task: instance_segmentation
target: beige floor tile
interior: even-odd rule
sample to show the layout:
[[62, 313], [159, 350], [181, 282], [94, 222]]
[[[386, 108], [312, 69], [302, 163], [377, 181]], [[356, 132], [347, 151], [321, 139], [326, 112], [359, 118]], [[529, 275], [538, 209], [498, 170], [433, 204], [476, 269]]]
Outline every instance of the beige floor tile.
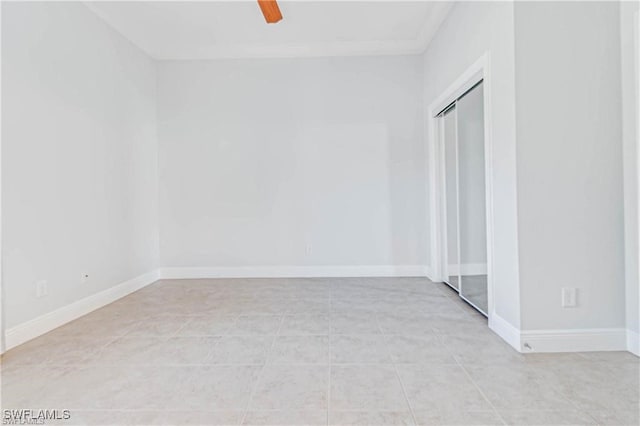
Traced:
[[261, 367], [257, 366], [195, 366], [191, 367], [178, 367], [174, 368], [178, 377], [170, 386], [173, 390], [171, 402], [164, 408], [179, 411], [183, 410], [210, 411], [235, 411], [245, 409], [249, 400], [250, 393], [256, 383]]
[[431, 426], [488, 426], [505, 425], [498, 413], [492, 410], [484, 411], [469, 411], [464, 409], [444, 410], [435, 408], [427, 411], [419, 410], [415, 410], [414, 412], [418, 425]]
[[332, 410], [358, 410], [367, 411], [384, 410], [401, 411], [409, 409], [396, 373], [392, 366], [384, 365], [362, 365], [360, 366], [331, 366], [331, 376], [330, 405]]
[[[351, 297], [332, 296], [331, 305], [331, 313], [338, 316], [343, 315], [355, 315], [368, 316], [375, 315], [375, 313], [381, 309], [381, 307], [375, 299], [369, 299], [361, 295], [355, 295]], [[367, 332], [366, 330], [362, 330], [363, 332]]]
[[442, 410], [449, 411], [460, 410], [489, 411], [493, 409], [466, 374], [462, 367], [455, 365], [444, 365], [430, 364], [426, 365], [408, 364], [406, 365], [398, 365], [397, 369], [407, 395], [409, 402], [414, 410]]
[[404, 425], [415, 425], [412, 415], [409, 411], [331, 411], [329, 414], [329, 425], [387, 425], [399, 426]]
[[524, 356], [518, 353], [506, 343], [490, 331], [486, 331], [480, 334], [451, 334], [443, 335], [443, 342], [447, 348], [456, 358], [461, 364], [478, 365], [489, 365], [514, 363], [519, 364], [524, 361]]
[[208, 425], [212, 426], [217, 425], [239, 425], [243, 414], [243, 411], [158, 411], [155, 416], [153, 422], [154, 425], [165, 425], [169, 426], [184, 425], [186, 426], [191, 425]]
[[579, 353], [528, 353], [523, 355], [523, 360], [527, 362], [534, 363], [569, 363], [582, 362], [586, 359]]
[[328, 366], [306, 366], [266, 365], [260, 377], [249, 406], [250, 410], [304, 410], [327, 409], [328, 375]]
[[310, 298], [331, 299], [331, 290], [333, 279], [331, 278], [294, 278], [290, 283], [290, 294], [296, 298]]
[[604, 411], [587, 411], [590, 415], [599, 425], [614, 426], [635, 426], [640, 425], [640, 408], [635, 410], [626, 410]]
[[404, 312], [404, 313], [393, 312], [388, 314], [377, 315], [377, 321], [383, 333], [388, 334], [419, 336], [431, 336], [435, 335], [432, 325], [429, 321], [427, 314], [416, 314]]
[[412, 313], [424, 313], [433, 315], [443, 313], [455, 312], [455, 306], [451, 299], [443, 297], [435, 298], [426, 298], [422, 300], [417, 300], [413, 297], [401, 308]]
[[115, 338], [82, 335], [77, 337], [53, 337], [46, 335], [36, 339], [32, 340], [9, 351], [3, 355], [3, 362], [6, 365], [17, 364], [35, 364], [68, 365], [82, 363], [95, 356], [98, 352]]
[[175, 333], [179, 336], [216, 336], [227, 335], [233, 328], [237, 317], [232, 315], [224, 316], [216, 316], [198, 316], [192, 317]]
[[371, 335], [367, 334], [361, 334], [359, 335], [331, 335], [331, 362], [335, 364], [376, 363], [391, 363], [391, 358], [384, 335], [378, 334]]
[[111, 426], [121, 425], [126, 426], [153, 425], [157, 424], [155, 419], [157, 415], [157, 411], [130, 411], [108, 410], [100, 410], [88, 411], [74, 410], [69, 413], [71, 418], [67, 421], [63, 421], [55, 422], [54, 424], [66, 425]]
[[585, 352], [574, 354], [589, 361], [610, 362], [621, 363], [625, 363], [640, 364], [640, 357], [626, 351], [611, 351], [607, 352]]
[[570, 401], [544, 376], [538, 373], [538, 369], [525, 365], [518, 366], [512, 365], [502, 365], [488, 366], [464, 366], [472, 379], [497, 410], [566, 410], [573, 407]]
[[71, 418], [68, 423], [62, 422], [56, 423], [62, 425], [85, 425], [89, 426], [100, 425], [111, 425], [115, 426], [126, 425], [136, 426], [153, 425], [169, 425], [173, 426], [180, 425], [238, 425], [242, 416], [242, 412], [218, 411], [130, 411], [108, 410], [80, 411], [71, 411]]
[[508, 425], [521, 426], [549, 426], [570, 425], [574, 426], [593, 425], [597, 424], [595, 420], [587, 413], [574, 410], [550, 411], [536, 411], [528, 410], [526, 411], [500, 411], [500, 414]]
[[242, 425], [270, 425], [268, 426], [281, 425], [301, 426], [308, 425], [327, 425], [327, 410], [298, 411], [280, 410], [272, 410], [270, 411], [248, 411]]
[[293, 303], [287, 298], [283, 298], [271, 297], [267, 298], [261, 297], [253, 297], [246, 303], [244, 305], [240, 311], [243, 315], [278, 315], [284, 312], [288, 303]]
[[337, 314], [335, 313], [331, 315], [330, 322], [331, 320], [330, 326], [331, 334], [379, 334], [380, 330], [375, 320], [375, 316], [364, 313], [347, 313]]
[[640, 405], [640, 365], [634, 363], [596, 362], [585, 361], [572, 363], [552, 363], [531, 365], [542, 376], [564, 395], [577, 409], [595, 411], [620, 411], [637, 410]]
[[275, 337], [273, 336], [222, 336], [216, 342], [207, 357], [206, 363], [213, 364], [234, 364], [261, 365], [265, 363]]
[[127, 337], [172, 336], [178, 332], [188, 321], [189, 317], [185, 316], [165, 315], [155, 315], [139, 321], [130, 328], [126, 334]]
[[169, 365], [202, 364], [210, 363], [210, 354], [214, 349], [219, 341], [223, 337], [171, 337], [161, 343], [155, 351], [154, 355], [147, 358], [148, 364]]
[[463, 334], [482, 335], [490, 333], [487, 323], [487, 319], [483, 316], [473, 317], [461, 310], [448, 309], [447, 311], [430, 314], [427, 318], [426, 322], [436, 334]]
[[238, 317], [232, 329], [229, 334], [238, 335], [275, 335], [278, 333], [283, 317], [279, 315], [243, 315]]
[[329, 335], [329, 315], [325, 314], [317, 314], [315, 315], [287, 315], [284, 317], [282, 325], [280, 329], [280, 335]]
[[155, 356], [155, 355], [166, 339], [159, 337], [129, 337], [123, 336], [114, 340], [100, 350], [98, 354], [90, 360], [94, 363], [101, 364], [145, 364], [149, 363], [149, 359]]
[[270, 364], [286, 364], [290, 365], [299, 364], [329, 364], [329, 336], [277, 336], [274, 342], [267, 362]]
[[50, 338], [67, 337], [81, 338], [86, 337], [104, 337], [102, 338], [122, 336], [126, 334], [133, 326], [137, 324], [140, 318], [138, 316], [112, 315], [106, 318], [103, 316], [97, 316], [90, 314], [55, 329], [45, 335]]
[[422, 336], [388, 335], [386, 338], [386, 345], [390, 354], [392, 361], [396, 363], [452, 364], [456, 364], [456, 360], [443, 343], [441, 337], [432, 335]]
[[330, 313], [331, 307], [330, 299], [306, 298], [300, 298], [298, 299], [293, 299], [290, 303], [286, 303], [284, 306], [283, 312], [290, 314], [322, 314], [326, 315]]
[[239, 424], [243, 419], [255, 424], [412, 424], [411, 410], [419, 424], [501, 424], [496, 405], [513, 424], [568, 424], [639, 425], [640, 359], [624, 351], [563, 354], [519, 354], [486, 327], [486, 321], [445, 287], [423, 279], [367, 278], [287, 279], [163, 280], [14, 349], [1, 357], [2, 406], [6, 408], [45, 407], [67, 408], [75, 412], [79, 424]]
[[8, 367], [3, 366], [0, 383], [1, 385], [1, 395], [2, 408], [15, 409], [29, 407], [37, 408], [40, 407], [45, 407], [44, 402], [46, 393], [46, 388], [52, 383], [57, 383], [65, 374], [76, 369], [78, 367], [68, 365], [64, 366], [53, 365], [24, 364]]
[[60, 377], [54, 382], [47, 383], [42, 391], [42, 398], [39, 406], [50, 407], [63, 407], [76, 410], [100, 410], [104, 409], [125, 410], [155, 410], [165, 408], [173, 395], [174, 388], [166, 384], [175, 382], [178, 376], [175, 371], [167, 368], [142, 365], [90, 365], [67, 373]]

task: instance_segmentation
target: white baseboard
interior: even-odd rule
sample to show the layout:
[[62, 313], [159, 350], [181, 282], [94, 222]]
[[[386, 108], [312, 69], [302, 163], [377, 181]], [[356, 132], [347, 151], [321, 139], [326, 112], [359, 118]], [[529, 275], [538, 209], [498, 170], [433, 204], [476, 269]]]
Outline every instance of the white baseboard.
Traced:
[[526, 353], [549, 352], [577, 352], [600, 351], [622, 351], [627, 350], [627, 330], [620, 328], [602, 328], [600, 329], [580, 329], [558, 330], [530, 330], [521, 332], [521, 336], [522, 352]]
[[431, 281], [436, 282], [438, 282], [434, 280], [433, 272], [430, 266], [426, 265], [424, 266], [423, 267], [423, 275]]
[[150, 284], [158, 280], [158, 271], [154, 270], [129, 280], [110, 288], [38, 317], [6, 330], [5, 338], [6, 350], [10, 349], [39, 336], [117, 300]]
[[297, 277], [426, 277], [427, 267], [423, 265], [399, 265], [395, 266], [389, 265], [365, 265], [363, 266], [262, 266], [240, 267], [175, 267], [161, 268], [159, 271], [161, 279], [194, 279], [217, 278], [274, 278]]
[[599, 351], [621, 351], [628, 350], [638, 356], [638, 334], [622, 328], [580, 329], [556, 330], [529, 330], [521, 331], [512, 325], [494, 312], [489, 318], [489, 328], [497, 334], [515, 349], [522, 353], [580, 352]]
[[627, 329], [626, 334], [627, 350], [635, 355], [640, 357], [640, 333]]
[[488, 327], [497, 334], [511, 346], [518, 351], [521, 352], [521, 335], [520, 330], [515, 327], [510, 323], [494, 312], [489, 315]]

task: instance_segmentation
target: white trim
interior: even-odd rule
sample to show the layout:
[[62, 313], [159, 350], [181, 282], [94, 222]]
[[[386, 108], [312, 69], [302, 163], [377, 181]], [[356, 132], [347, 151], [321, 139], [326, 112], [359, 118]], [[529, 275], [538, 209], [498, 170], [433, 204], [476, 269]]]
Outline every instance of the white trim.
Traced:
[[7, 330], [5, 335], [6, 349], [10, 349], [39, 336], [115, 301], [148, 285], [158, 280], [158, 271], [156, 270], [139, 276], [115, 286], [33, 319]]
[[439, 144], [434, 142], [436, 140], [441, 140], [444, 125], [440, 121], [432, 118], [435, 108], [433, 107], [429, 109], [427, 120], [425, 120], [425, 135], [429, 135], [426, 141], [427, 145], [427, 154], [426, 163], [429, 167], [429, 178], [426, 184], [427, 198], [428, 202], [426, 206], [426, 210], [429, 214], [430, 248], [431, 280], [443, 282], [446, 280], [445, 273], [442, 266], [445, 261], [446, 257], [442, 255], [441, 249], [446, 246], [446, 234], [437, 230], [446, 226], [446, 218], [436, 212], [441, 212], [444, 194], [437, 190], [436, 181], [443, 179], [440, 165], [442, 156]]
[[488, 318], [488, 326], [493, 331], [517, 351], [522, 352], [521, 343], [521, 337], [520, 330], [504, 319], [496, 313], [490, 311], [490, 314]]
[[461, 75], [434, 101], [429, 105], [428, 116], [430, 120], [435, 118], [437, 114], [461, 96], [479, 82], [486, 74], [486, 70], [489, 57], [489, 53], [487, 52], [477, 60]]
[[[636, 196], [637, 228], [638, 233], [636, 242], [638, 246], [636, 247], [640, 258], [640, 10], [637, 10], [635, 14], [635, 63], [636, 79], [635, 96], [636, 100], [635, 123], [636, 149], [636, 156], [637, 192]], [[640, 338], [638, 332], [627, 330], [627, 349], [640, 357]], [[638, 296], [636, 312], [640, 309], [640, 291], [638, 291]], [[640, 259], [638, 259], [637, 268], [638, 266], [637, 275], [640, 279]], [[634, 319], [640, 323], [640, 312]], [[639, 286], [638, 281], [634, 285]]]
[[436, 282], [438, 281], [434, 281], [433, 276], [433, 272], [431, 267], [427, 265], [426, 264], [423, 268], [424, 274], [425, 277], [431, 281]]
[[427, 141], [428, 163], [430, 171], [430, 181], [428, 185], [430, 204], [429, 208], [430, 214], [431, 255], [430, 261], [436, 280], [444, 281], [445, 266], [442, 252], [443, 248], [444, 231], [442, 226], [444, 222], [442, 194], [440, 190], [442, 177], [441, 156], [441, 148], [439, 144], [438, 132], [441, 128], [437, 124], [437, 114], [483, 79], [485, 170], [487, 265], [487, 287], [489, 322], [494, 314], [494, 299], [493, 284], [495, 267], [494, 262], [494, 231], [493, 186], [494, 182], [493, 173], [492, 112], [491, 104], [492, 86], [490, 67], [490, 54], [488, 50], [466, 70], [439, 96], [429, 106], [427, 111], [428, 133], [429, 137]]
[[194, 279], [217, 278], [266, 278], [307, 277], [425, 277], [431, 271], [427, 265], [366, 265], [364, 266], [268, 266], [226, 267], [170, 267], [160, 268], [159, 273], [160, 279]]
[[629, 329], [626, 329], [626, 347], [628, 351], [640, 357], [640, 335], [639, 333]]
[[490, 52], [487, 51], [484, 56], [483, 67], [483, 91], [484, 133], [485, 182], [486, 237], [487, 251], [487, 292], [488, 304], [487, 309], [490, 315], [495, 312], [494, 295], [495, 263], [494, 259], [495, 245], [494, 193], [493, 152], [493, 138], [492, 97], [492, 86]]
[[421, 28], [416, 41], [422, 48], [421, 53], [423, 53], [428, 47], [430, 43], [438, 32], [441, 26], [444, 22], [454, 6], [454, 2], [444, 1], [440, 2], [435, 2], [431, 5], [438, 8], [429, 12], [427, 18], [423, 24], [422, 28]]
[[342, 41], [314, 42], [305, 43], [297, 42], [281, 43], [272, 45], [258, 43], [225, 45], [212, 45], [196, 47], [185, 49], [179, 46], [162, 52], [153, 51], [151, 46], [143, 46], [131, 39], [126, 31], [94, 2], [86, 1], [82, 3], [93, 13], [110, 27], [150, 57], [156, 60], [204, 60], [254, 58], [285, 58], [308, 57], [361, 56], [412, 55], [418, 55], [423, 53], [448, 15], [453, 6], [453, 2], [435, 2], [415, 39], [399, 40]]
[[521, 332], [521, 352], [530, 353], [559, 352], [613, 351], [623, 351], [627, 350], [627, 331], [623, 328], [599, 328], [595, 329], [542, 330], [530, 330]]
[[[4, 292], [4, 287], [2, 258], [3, 260], [2, 251], [3, 244], [0, 244], [0, 354], [4, 352], [6, 347], [5, 336], [5, 324], [6, 326], [5, 318], [4, 299], [5, 301]], [[0, 4], [0, 46], [2, 46], [1, 28], [2, 16], [2, 8]], [[0, 102], [0, 136], [2, 133], [1, 129], [2, 127], [1, 119], [2, 115], [2, 102]], [[0, 195], [0, 217], [2, 217], [2, 207], [1, 202], [2, 198]], [[0, 243], [2, 240], [2, 231], [1, 220], [0, 223]], [[2, 187], [1, 178], [2, 174], [0, 166], [0, 189]], [[2, 98], [2, 90], [0, 84], [0, 101]], [[2, 81], [1, 70], [0, 66], [0, 81]], [[2, 150], [0, 146], [0, 152], [1, 154]], [[0, 154], [0, 163], [2, 163]]]

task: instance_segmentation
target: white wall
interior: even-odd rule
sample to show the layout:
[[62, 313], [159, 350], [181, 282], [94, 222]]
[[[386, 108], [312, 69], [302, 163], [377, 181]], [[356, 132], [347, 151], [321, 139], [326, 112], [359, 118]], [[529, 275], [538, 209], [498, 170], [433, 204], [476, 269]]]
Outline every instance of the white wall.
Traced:
[[227, 60], [159, 63], [158, 78], [160, 162], [160, 242], [161, 262], [164, 267], [348, 266], [423, 265], [427, 263], [426, 213], [423, 200], [425, 183], [421, 93], [422, 65], [420, 56], [406, 57]]
[[[619, 6], [616, 2], [517, 2], [515, 6], [517, 123], [517, 150], [522, 330], [610, 328], [623, 327], [625, 323], [622, 159]], [[578, 308], [566, 309], [561, 307], [561, 287], [578, 287]]]
[[495, 258], [494, 283], [494, 309], [496, 314], [517, 329], [520, 325], [520, 313], [517, 230], [515, 119], [514, 40], [513, 4], [505, 2], [465, 2], [456, 4], [424, 54], [424, 103], [428, 106], [439, 96], [461, 75], [488, 50], [490, 55], [491, 88], [485, 87], [485, 96], [490, 96], [492, 105], [493, 167], [491, 173], [494, 182]]
[[[632, 12], [637, 3], [457, 3], [423, 56], [161, 62], [157, 65], [78, 3], [2, 3], [2, 254], [6, 321], [9, 328], [158, 267], [258, 267], [389, 266], [424, 265], [428, 260], [429, 240], [423, 122], [426, 107], [483, 54], [489, 51], [491, 114], [495, 228], [494, 313], [519, 330], [625, 327], [638, 331], [637, 248], [637, 180], [634, 113], [632, 51]], [[560, 309], [560, 287], [579, 287], [579, 308]], [[35, 282], [48, 280], [49, 296], [35, 299]]]
[[[11, 327], [157, 268], [157, 156], [155, 122], [155, 71], [153, 62], [111, 29], [80, 3], [20, 3], [2, 2], [2, 256], [6, 327]], [[38, 280], [48, 280], [48, 296], [36, 299], [35, 287]], [[88, 273], [90, 278], [84, 284], [81, 275]]]
[[622, 116], [624, 179], [625, 249], [626, 305], [626, 318], [627, 328], [636, 333], [640, 333], [640, 317], [638, 305], [640, 300], [639, 285], [640, 280], [638, 263], [640, 257], [638, 237], [639, 233], [638, 226], [638, 132], [640, 128], [638, 106], [637, 101], [639, 94], [638, 82], [640, 71], [638, 64], [640, 47], [634, 21], [640, 8], [640, 2], [621, 2], [620, 7], [620, 29], [622, 72]]

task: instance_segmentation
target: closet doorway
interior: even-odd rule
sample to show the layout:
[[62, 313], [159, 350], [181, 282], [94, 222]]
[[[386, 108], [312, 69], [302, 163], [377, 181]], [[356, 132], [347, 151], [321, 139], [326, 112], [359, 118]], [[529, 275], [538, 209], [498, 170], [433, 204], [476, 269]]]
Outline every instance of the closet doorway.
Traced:
[[440, 249], [441, 259], [442, 279], [466, 301], [487, 317], [489, 310], [488, 285], [489, 281], [487, 239], [487, 198], [486, 183], [484, 85], [481, 79], [436, 114], [435, 119], [437, 130], [437, 149], [439, 153], [440, 191], [441, 245]]

